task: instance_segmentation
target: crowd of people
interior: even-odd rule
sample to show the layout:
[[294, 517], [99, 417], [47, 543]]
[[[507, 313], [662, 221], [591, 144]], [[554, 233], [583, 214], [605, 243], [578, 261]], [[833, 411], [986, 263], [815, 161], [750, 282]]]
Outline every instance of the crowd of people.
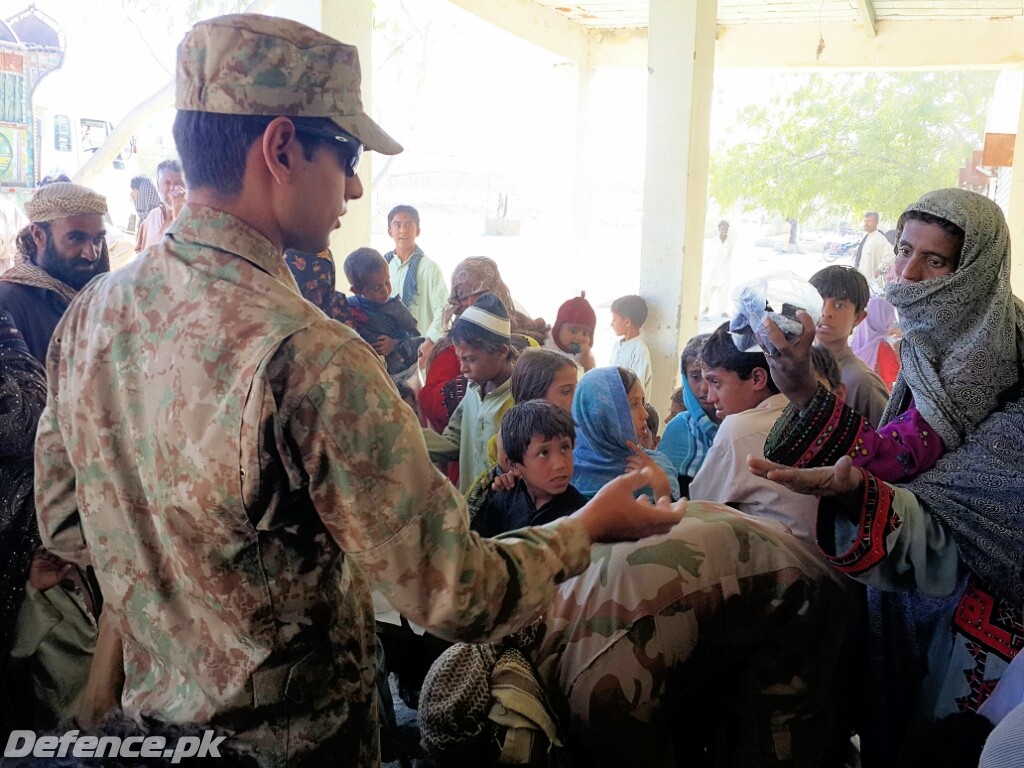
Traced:
[[[360, 248], [339, 260], [351, 291], [339, 292], [328, 236], [363, 189], [357, 166], [363, 149], [394, 155], [403, 148], [361, 110], [357, 51], [296, 22], [243, 14], [198, 23], [180, 44], [174, 137], [180, 157], [133, 181], [138, 258], [111, 265], [104, 197], [66, 180], [41, 185], [25, 207], [15, 263], [0, 279], [0, 731], [66, 732], [69, 728], [215, 729], [240, 765], [378, 765], [390, 707], [389, 669], [408, 704], [419, 708], [427, 765], [916, 765], [1019, 766], [1024, 673], [1017, 656], [1024, 639], [1024, 484], [1019, 469], [1024, 433], [1024, 306], [1011, 294], [1009, 229], [996, 203], [963, 189], [936, 190], [905, 209], [889, 251], [866, 237], [856, 267], [826, 266], [809, 280], [823, 303], [796, 314], [799, 334], [764, 321], [770, 353], [738, 344], [728, 322], [685, 343], [664, 429], [650, 395], [655, 374], [643, 334], [649, 306], [638, 294], [616, 298], [606, 319], [617, 339], [605, 366], [593, 356], [598, 314], [585, 295], [567, 297], [551, 325], [524, 312], [490, 258], [467, 257], [446, 277], [420, 246], [420, 211], [404, 203], [387, 214], [391, 252]], [[402, 615], [398, 628], [377, 622], [383, 604]]]

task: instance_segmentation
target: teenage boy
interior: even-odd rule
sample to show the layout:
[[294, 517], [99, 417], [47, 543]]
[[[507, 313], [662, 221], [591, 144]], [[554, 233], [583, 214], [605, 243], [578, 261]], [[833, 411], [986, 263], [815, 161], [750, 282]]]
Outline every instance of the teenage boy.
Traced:
[[516, 405], [506, 412], [501, 423], [501, 437], [512, 474], [518, 480], [513, 488], [492, 493], [488, 500], [471, 521], [471, 529], [486, 537], [493, 537], [505, 532], [529, 526], [546, 524], [576, 511], [586, 504], [586, 498], [571, 485], [575, 431], [571, 416], [564, 408], [543, 400], [533, 400]]
[[416, 208], [408, 205], [397, 205], [388, 213], [388, 232], [396, 247], [383, 256], [388, 263], [393, 293], [412, 313], [425, 340], [420, 349], [420, 357], [425, 360], [441, 335], [442, 312], [448, 301], [449, 292], [437, 263], [426, 257], [415, 241], [420, 233], [420, 217]]
[[725, 323], [709, 336], [700, 353], [703, 377], [707, 387], [707, 400], [714, 405], [717, 418], [722, 420], [704, 462], [689, 486], [690, 498], [725, 503], [748, 514], [780, 521], [816, 552], [815, 525], [817, 499], [812, 496], [803, 496], [751, 473], [747, 465], [748, 456], [763, 457], [763, 447], [768, 434], [788, 404], [787, 398], [780, 393], [773, 380], [763, 352], [741, 352], [736, 347]]
[[823, 300], [822, 314], [816, 330], [816, 342], [831, 351], [840, 370], [841, 379], [846, 388], [845, 403], [865, 417], [876, 430], [889, 397], [888, 391], [880, 377], [856, 356], [849, 344], [850, 335], [866, 316], [866, 306], [870, 296], [868, 285], [864, 276], [853, 267], [833, 265], [816, 272], [809, 281], [818, 291]]
[[632, 370], [639, 378], [644, 390], [645, 398], [651, 398], [653, 377], [650, 353], [648, 347], [640, 337], [640, 331], [648, 315], [647, 302], [639, 295], [628, 295], [619, 298], [612, 302], [611, 307], [612, 321], [610, 326], [619, 338], [613, 345], [610, 364]]

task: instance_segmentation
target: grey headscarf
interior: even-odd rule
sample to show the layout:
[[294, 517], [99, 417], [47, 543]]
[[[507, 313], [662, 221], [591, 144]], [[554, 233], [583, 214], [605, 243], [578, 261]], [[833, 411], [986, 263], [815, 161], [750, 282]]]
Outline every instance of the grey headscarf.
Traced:
[[952, 274], [916, 283], [888, 285], [885, 298], [898, 310], [903, 338], [901, 349], [901, 370], [880, 423], [886, 424], [906, 409], [910, 393], [923, 416], [950, 450], [960, 445], [966, 435], [1006, 400], [1015, 397], [1021, 380], [1021, 361], [1024, 357], [1024, 305], [1010, 293], [1010, 235], [1002, 212], [995, 202], [979, 194], [959, 189], [944, 189], [928, 193], [909, 207], [900, 220], [898, 239], [909, 212], [918, 211], [950, 221], [966, 233], [958, 266]]
[[914, 284], [889, 285], [886, 298], [899, 310], [904, 339], [901, 349], [902, 368], [881, 423], [886, 423], [904, 410], [912, 390], [916, 407], [946, 443], [947, 451], [932, 469], [903, 485], [950, 528], [964, 562], [990, 587], [1017, 606], [1024, 604], [1021, 554], [1024, 550], [1024, 412], [1020, 367], [1024, 354], [1024, 306], [1012, 295], [1009, 282], [1010, 250], [1008, 229], [999, 206], [983, 196], [957, 188], [931, 192], [907, 209], [939, 216], [961, 227], [966, 235], [958, 267], [952, 274]]

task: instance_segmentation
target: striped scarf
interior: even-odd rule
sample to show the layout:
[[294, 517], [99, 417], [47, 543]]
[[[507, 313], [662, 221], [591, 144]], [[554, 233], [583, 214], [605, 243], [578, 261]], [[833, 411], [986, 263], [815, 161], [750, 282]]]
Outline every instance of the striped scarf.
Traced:
[[27, 259], [19, 248], [15, 257], [15, 265], [0, 275], [0, 280], [28, 286], [42, 288], [56, 293], [70, 303], [79, 291], [56, 279]]

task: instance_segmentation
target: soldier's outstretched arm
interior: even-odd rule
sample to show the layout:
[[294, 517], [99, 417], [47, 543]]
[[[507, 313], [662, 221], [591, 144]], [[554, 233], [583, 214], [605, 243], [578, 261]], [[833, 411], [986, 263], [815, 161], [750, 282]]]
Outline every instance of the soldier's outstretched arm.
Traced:
[[452, 638], [480, 640], [497, 639], [528, 624], [550, 600], [557, 583], [582, 571], [588, 564], [591, 539], [641, 535], [668, 527], [682, 512], [622, 499], [630, 482], [645, 482], [642, 477], [620, 482], [595, 499], [582, 515], [520, 531], [499, 541], [485, 540], [470, 532], [464, 498], [430, 463], [416, 415], [400, 398], [370, 347], [356, 340], [341, 345], [312, 388], [288, 419], [288, 430], [295, 445], [300, 446], [311, 499], [331, 536], [398, 611], [435, 633]]

